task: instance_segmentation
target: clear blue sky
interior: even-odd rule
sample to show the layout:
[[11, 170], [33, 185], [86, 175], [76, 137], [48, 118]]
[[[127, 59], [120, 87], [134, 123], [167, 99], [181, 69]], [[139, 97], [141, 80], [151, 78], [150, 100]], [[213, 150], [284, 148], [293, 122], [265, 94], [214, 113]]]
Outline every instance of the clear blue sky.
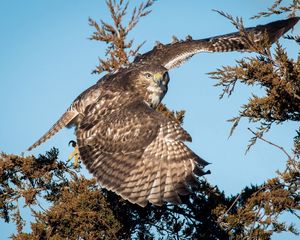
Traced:
[[[0, 119], [0, 151], [17, 154], [23, 151], [49, 129], [71, 103], [77, 95], [98, 80], [99, 76], [90, 73], [98, 63], [98, 57], [104, 57], [105, 45], [87, 39], [94, 30], [88, 25], [88, 17], [98, 20], [109, 18], [104, 1], [98, 0], [83, 1], [75, 0], [65, 0], [39, 1], [35, 0], [19, 1], [1, 1], [0, 2], [0, 27], [1, 31], [0, 44], [0, 104], [2, 115]], [[163, 102], [172, 109], [177, 110], [185, 109], [187, 111], [183, 127], [193, 136], [192, 149], [206, 160], [212, 163], [208, 168], [213, 172], [207, 179], [228, 194], [236, 194], [246, 185], [262, 183], [266, 179], [275, 175], [276, 169], [284, 169], [286, 157], [276, 149], [264, 143], [258, 143], [249, 154], [243, 155], [251, 135], [247, 130], [248, 122], [244, 119], [232, 137], [228, 139], [231, 124], [225, 121], [238, 114], [239, 106], [245, 103], [252, 93], [261, 94], [262, 90], [238, 85], [232, 98], [221, 100], [217, 98], [222, 90], [212, 86], [216, 83], [205, 74], [223, 65], [234, 64], [234, 60], [250, 54], [233, 53], [211, 54], [202, 53], [198, 55], [181, 67], [170, 72], [171, 80], [168, 93]], [[173, 34], [182, 39], [188, 34], [197, 39], [235, 31], [234, 27], [225, 18], [210, 10], [217, 9], [230, 13], [234, 16], [242, 16], [246, 27], [261, 24], [286, 17], [277, 15], [267, 19], [250, 20], [249, 18], [258, 12], [266, 9], [272, 1], [253, 0], [249, 1], [195, 0], [183, 1], [161, 0], [154, 4], [152, 13], [141, 21], [131, 35], [138, 43], [147, 40], [141, 52], [149, 51], [157, 40], [166, 43], [170, 42]], [[54, 146], [61, 150], [60, 159], [66, 159], [72, 149], [68, 147], [68, 142], [74, 138], [73, 130], [65, 129], [33, 152], [33, 154], [43, 153]], [[290, 150], [295, 128], [299, 125], [295, 123], [287, 123], [276, 127], [267, 135], [268, 139]], [[14, 232], [14, 228], [0, 222], [1, 239]], [[297, 58], [298, 48], [291, 42], [283, 41], [291, 56]], [[272, 239], [297, 239], [291, 235], [277, 235]], [[294, 29], [299, 34], [300, 24]]]

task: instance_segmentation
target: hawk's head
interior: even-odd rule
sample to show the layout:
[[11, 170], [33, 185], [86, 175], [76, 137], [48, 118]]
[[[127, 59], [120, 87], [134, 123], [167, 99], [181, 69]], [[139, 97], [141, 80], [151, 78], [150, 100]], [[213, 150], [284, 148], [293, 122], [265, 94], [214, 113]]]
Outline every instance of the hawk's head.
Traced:
[[147, 65], [140, 68], [139, 71], [136, 81], [137, 87], [140, 88], [139, 91], [142, 92], [146, 102], [153, 108], [157, 107], [166, 93], [168, 89], [169, 75], [167, 69], [162, 66], [158, 65]]

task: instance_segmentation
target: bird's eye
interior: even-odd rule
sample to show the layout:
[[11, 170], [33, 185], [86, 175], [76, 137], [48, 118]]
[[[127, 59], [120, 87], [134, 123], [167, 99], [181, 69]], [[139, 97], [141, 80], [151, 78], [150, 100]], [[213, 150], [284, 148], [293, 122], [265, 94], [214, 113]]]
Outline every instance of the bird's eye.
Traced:
[[147, 78], [151, 78], [153, 76], [149, 73], [146, 73], [145, 76]]

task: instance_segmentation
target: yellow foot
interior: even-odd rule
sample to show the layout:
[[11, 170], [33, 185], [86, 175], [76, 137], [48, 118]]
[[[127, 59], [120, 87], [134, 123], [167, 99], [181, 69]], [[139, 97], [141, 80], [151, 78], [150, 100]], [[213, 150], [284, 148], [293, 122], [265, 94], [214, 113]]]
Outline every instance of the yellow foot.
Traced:
[[78, 147], [76, 142], [72, 140], [72, 141], [69, 142], [69, 146], [71, 144], [74, 149], [71, 153], [68, 158], [68, 161], [72, 160], [74, 157], [74, 161], [73, 164], [74, 168], [78, 168], [79, 166], [80, 160], [79, 162], [80, 157], [79, 159], [79, 154]]

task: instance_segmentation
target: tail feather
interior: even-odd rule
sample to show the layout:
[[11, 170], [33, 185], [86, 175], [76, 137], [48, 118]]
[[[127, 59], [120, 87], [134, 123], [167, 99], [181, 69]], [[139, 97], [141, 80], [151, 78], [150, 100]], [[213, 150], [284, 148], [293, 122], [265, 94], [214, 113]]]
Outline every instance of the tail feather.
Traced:
[[31, 146], [27, 149], [27, 151], [31, 151], [32, 150], [43, 143], [55, 134], [60, 130], [71, 122], [78, 114], [78, 112], [69, 110], [65, 112], [57, 122], [53, 125], [51, 129], [50, 129], [38, 140]]

